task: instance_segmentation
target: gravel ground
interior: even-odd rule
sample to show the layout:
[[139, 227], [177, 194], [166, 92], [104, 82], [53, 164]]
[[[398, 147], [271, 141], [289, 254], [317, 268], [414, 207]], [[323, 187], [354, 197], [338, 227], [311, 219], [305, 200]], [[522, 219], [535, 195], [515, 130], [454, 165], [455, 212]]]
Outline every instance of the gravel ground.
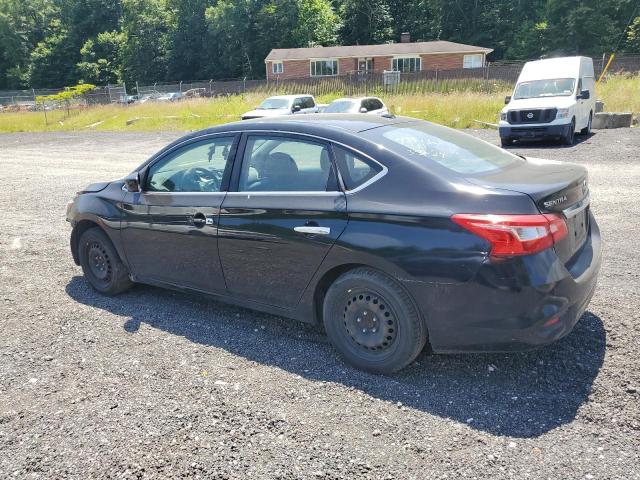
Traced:
[[[640, 337], [637, 327], [639, 317], [640, 129], [601, 131], [571, 148], [538, 145], [513, 150], [527, 155], [578, 162], [589, 168], [594, 210], [606, 243], [599, 286], [589, 309], [572, 334], [552, 346], [527, 354], [423, 356], [405, 370], [389, 378], [359, 372], [342, 363], [318, 328], [186, 295], [140, 285], [118, 298], [105, 298], [91, 291], [68, 251], [69, 228], [64, 219], [65, 207], [76, 191], [90, 182], [120, 177], [179, 133], [125, 134], [98, 133], [0, 134], [0, 326], [0, 477], [35, 478], [346, 478], [476, 478], [621, 479], [640, 478]], [[471, 132], [495, 143], [495, 131]]]

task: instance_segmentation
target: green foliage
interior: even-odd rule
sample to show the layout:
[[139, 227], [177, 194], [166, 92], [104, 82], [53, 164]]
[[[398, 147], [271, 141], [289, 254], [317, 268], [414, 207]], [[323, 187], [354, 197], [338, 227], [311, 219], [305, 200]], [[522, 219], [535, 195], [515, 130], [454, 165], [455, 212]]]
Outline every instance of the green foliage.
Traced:
[[142, 82], [162, 81], [167, 78], [168, 62], [168, 57], [170, 49], [170, 32], [173, 19], [171, 13], [164, 0], [123, 0], [122, 32], [124, 36], [124, 42], [122, 50], [123, 72], [126, 81], [131, 82], [138, 80]]
[[493, 59], [527, 59], [560, 54], [610, 54], [616, 47], [625, 52], [640, 53], [640, 15], [624, 30], [638, 0], [426, 0], [0, 0], [0, 88], [53, 87], [82, 81], [101, 84], [125, 81], [130, 84], [194, 79], [261, 78], [265, 73], [264, 58], [272, 48], [288, 48], [321, 45], [379, 43], [397, 41], [402, 32], [410, 32], [414, 41], [439, 39], [494, 48]]
[[385, 43], [392, 40], [393, 30], [393, 19], [391, 15], [388, 3], [383, 0], [345, 0], [342, 4], [340, 12], [343, 19], [349, 19], [344, 24], [341, 31], [341, 36], [345, 44], [353, 45], [356, 44], [370, 44]]
[[51, 102], [68, 102], [72, 100], [83, 96], [95, 89], [97, 86], [90, 84], [79, 84], [71, 87], [67, 87], [62, 91], [56, 94], [40, 96], [35, 97], [38, 104], [43, 104]]
[[110, 84], [114, 84], [122, 81], [121, 56], [125, 41], [124, 34], [115, 31], [98, 33], [97, 37], [88, 39], [80, 50], [82, 61], [77, 64], [77, 67], [83, 82], [89, 82], [103, 85]]
[[625, 48], [626, 50], [634, 52], [640, 52], [640, 15], [634, 19], [629, 29], [626, 41]]

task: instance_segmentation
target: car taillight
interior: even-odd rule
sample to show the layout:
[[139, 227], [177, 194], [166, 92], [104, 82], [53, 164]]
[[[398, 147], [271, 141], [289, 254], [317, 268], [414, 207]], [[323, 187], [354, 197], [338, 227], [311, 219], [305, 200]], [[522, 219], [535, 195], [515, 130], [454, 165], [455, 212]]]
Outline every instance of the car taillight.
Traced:
[[537, 253], [556, 244], [568, 234], [567, 226], [563, 217], [557, 214], [513, 215], [467, 214], [457, 214], [452, 216], [452, 220], [459, 225], [491, 243], [491, 256], [503, 256], [524, 255]]

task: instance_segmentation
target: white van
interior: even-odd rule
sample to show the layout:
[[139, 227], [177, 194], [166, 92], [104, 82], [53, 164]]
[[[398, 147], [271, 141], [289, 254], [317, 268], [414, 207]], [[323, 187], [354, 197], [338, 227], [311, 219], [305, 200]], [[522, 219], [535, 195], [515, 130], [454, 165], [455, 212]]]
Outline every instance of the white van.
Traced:
[[566, 57], [534, 61], [525, 63], [512, 95], [505, 98], [506, 105], [500, 113], [499, 132], [502, 145], [509, 146], [516, 140], [538, 138], [557, 138], [567, 145], [573, 144], [575, 132], [589, 135], [595, 110], [595, 88], [594, 69], [592, 59], [587, 57]]

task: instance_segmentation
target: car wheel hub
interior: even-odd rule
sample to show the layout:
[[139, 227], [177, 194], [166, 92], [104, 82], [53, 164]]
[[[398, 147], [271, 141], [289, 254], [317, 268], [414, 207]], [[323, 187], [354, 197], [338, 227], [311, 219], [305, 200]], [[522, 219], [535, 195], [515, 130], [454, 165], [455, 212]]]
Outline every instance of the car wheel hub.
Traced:
[[358, 346], [368, 350], [383, 350], [390, 347], [396, 337], [396, 322], [395, 317], [385, 301], [371, 292], [362, 292], [348, 298], [344, 308], [343, 317], [344, 328], [351, 339]]
[[109, 281], [111, 274], [111, 263], [108, 255], [105, 249], [98, 243], [92, 243], [89, 247], [88, 256], [90, 269], [95, 278], [102, 281]]

